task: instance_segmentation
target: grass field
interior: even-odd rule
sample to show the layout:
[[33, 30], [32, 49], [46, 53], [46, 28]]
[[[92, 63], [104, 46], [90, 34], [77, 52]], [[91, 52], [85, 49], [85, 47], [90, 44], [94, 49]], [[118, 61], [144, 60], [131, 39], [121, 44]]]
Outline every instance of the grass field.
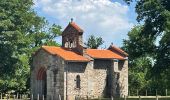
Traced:
[[159, 97], [153, 96], [139, 96], [141, 97], [137, 96], [130, 96], [127, 98], [115, 98], [111, 99], [109, 98], [105, 98], [91, 99], [87, 99], [90, 100], [170, 100], [170, 96], [157, 96]]
[[[141, 98], [140, 100], [156, 100], [156, 98]], [[138, 98], [126, 98], [126, 100], [134, 100], [138, 100], [140, 99]], [[110, 98], [105, 98], [107, 99], [88, 99], [91, 100], [111, 100]], [[157, 100], [170, 100], [170, 98], [160, 98]], [[114, 98], [113, 100], [125, 100], [124, 98]]]

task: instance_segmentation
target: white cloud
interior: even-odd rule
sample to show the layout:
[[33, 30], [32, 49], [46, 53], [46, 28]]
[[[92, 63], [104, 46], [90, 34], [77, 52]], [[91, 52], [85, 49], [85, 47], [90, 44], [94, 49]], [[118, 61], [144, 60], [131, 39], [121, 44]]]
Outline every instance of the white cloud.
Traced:
[[63, 27], [63, 28], [67, 25], [71, 18], [73, 18], [76, 23], [85, 31], [84, 35], [84, 39], [88, 39], [86, 38], [91, 34], [93, 34], [97, 36], [101, 36], [104, 40], [107, 46], [112, 42], [115, 44], [120, 46], [122, 39], [126, 37], [128, 31], [133, 25], [133, 23], [129, 22], [128, 15], [128, 10], [129, 10], [128, 6], [120, 4], [121, 3], [116, 2], [112, 2], [109, 0], [34, 0], [35, 6], [35, 8], [39, 8], [44, 13], [54, 18], [60, 22], [57, 23]]

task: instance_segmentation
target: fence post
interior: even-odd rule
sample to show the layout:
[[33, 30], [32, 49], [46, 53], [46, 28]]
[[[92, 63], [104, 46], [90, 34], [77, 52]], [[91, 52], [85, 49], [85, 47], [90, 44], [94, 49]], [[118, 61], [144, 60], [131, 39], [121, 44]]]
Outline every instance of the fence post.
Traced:
[[137, 88], [137, 97], [139, 94], [139, 92]]
[[166, 97], [167, 95], [167, 88], [166, 90]]
[[33, 94], [31, 94], [31, 100], [33, 100]]
[[156, 91], [156, 97], [158, 95], [157, 92], [157, 88]]
[[42, 100], [44, 100], [44, 95], [42, 95]]
[[141, 100], [141, 96], [139, 94], [139, 100]]
[[39, 100], [39, 94], [37, 94], [37, 100]]
[[156, 100], [158, 100], [158, 96], [156, 94]]
[[111, 100], [113, 100], [113, 96], [111, 96]]
[[1, 94], [1, 100], [2, 100], [2, 92]]
[[147, 89], [146, 91], [146, 97], [147, 95]]
[[59, 93], [59, 100], [61, 100], [61, 97]]

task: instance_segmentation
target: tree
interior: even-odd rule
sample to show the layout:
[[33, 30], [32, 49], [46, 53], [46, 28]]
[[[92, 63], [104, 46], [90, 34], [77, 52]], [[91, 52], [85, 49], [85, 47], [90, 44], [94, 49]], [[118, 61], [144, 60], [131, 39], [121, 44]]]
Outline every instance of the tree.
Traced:
[[[62, 29], [61, 26], [54, 24], [51, 26], [50, 27], [47, 23], [43, 23], [45, 24], [43, 28], [45, 30], [38, 30], [38, 32], [36, 32], [36, 33], [32, 35], [33, 40], [32, 45], [33, 43], [32, 47], [39, 47], [43, 45], [51, 45], [60, 46], [60, 44], [56, 43], [55, 40], [56, 37], [61, 36], [62, 33], [61, 30]], [[47, 28], [44, 27], [49, 27]]]
[[34, 27], [40, 27], [41, 23], [39, 21], [35, 26], [34, 24], [36, 20], [37, 19], [41, 20], [43, 19], [39, 17], [32, 11], [31, 10], [31, 5], [33, 4], [31, 0], [9, 0], [11, 1], [5, 0], [1, 0], [0, 3], [0, 73], [0, 78], [1, 82], [0, 85], [1, 89], [4, 89], [1, 91], [6, 91], [7, 89], [8, 88], [12, 88], [11, 89], [16, 86], [17, 87], [24, 86], [19, 84], [23, 82], [18, 81], [18, 84], [15, 77], [15, 73], [18, 68], [22, 66], [19, 65], [20, 59], [20, 55], [24, 52], [26, 52], [24, 48], [28, 46], [31, 41], [28, 37], [34, 33], [30, 30]]
[[152, 67], [152, 63], [154, 59], [154, 54], [155, 46], [153, 42], [147, 38], [143, 38], [141, 35], [141, 33], [143, 26], [135, 26], [128, 34], [128, 39], [127, 39], [123, 41], [123, 47], [122, 47], [129, 55], [129, 88], [131, 93], [129, 94], [134, 95], [136, 95], [136, 91], [138, 88], [139, 92], [144, 92], [145, 94], [145, 89], [147, 89], [150, 85], [150, 78], [149, 80], [150, 75], [150, 71]]
[[57, 36], [61, 35], [61, 30], [60, 32], [61, 27], [57, 25], [54, 25], [50, 26], [44, 18], [40, 17], [36, 14], [32, 8], [33, 3], [32, 0], [0, 0], [0, 92], [5, 92], [10, 90], [14, 90], [22, 92], [23, 91], [25, 91], [30, 87], [26, 87], [27, 81], [29, 77], [30, 66], [29, 65], [29, 59], [31, 56], [32, 52], [44, 44], [57, 45], [54, 41]]
[[90, 37], [88, 39], [87, 43], [84, 44], [89, 48], [96, 49], [101, 45], [104, 43], [104, 42], [101, 37], [95, 37], [94, 35], [90, 35]]
[[[140, 32], [140, 37], [141, 37], [153, 43], [149, 43], [154, 47], [154, 49], [150, 48], [150, 45], [144, 42], [142, 43], [141, 41], [141, 47], [135, 48], [137, 47], [132, 47], [131, 50], [137, 49], [140, 51], [143, 47], [143, 50], [148, 50], [146, 55], [150, 55], [154, 54], [153, 59], [153, 66], [150, 71], [151, 75], [151, 79], [150, 77], [151, 83], [152, 85], [149, 86], [159, 89], [161, 89], [170, 88], [170, 83], [168, 75], [170, 75], [170, 5], [170, 1], [168, 0], [139, 0], [137, 1], [136, 2], [136, 9], [137, 15], [138, 13], [137, 20], [138, 22], [142, 22], [142, 28]], [[124, 0], [129, 4], [135, 0]], [[159, 44], [154, 43], [159, 40]], [[133, 58], [128, 57], [131, 59]], [[151, 51], [151, 52], [149, 51], [150, 49]], [[143, 53], [143, 52], [144, 51], [140, 52]], [[130, 47], [129, 50], [130, 52]], [[149, 45], [149, 49], [148, 47]]]

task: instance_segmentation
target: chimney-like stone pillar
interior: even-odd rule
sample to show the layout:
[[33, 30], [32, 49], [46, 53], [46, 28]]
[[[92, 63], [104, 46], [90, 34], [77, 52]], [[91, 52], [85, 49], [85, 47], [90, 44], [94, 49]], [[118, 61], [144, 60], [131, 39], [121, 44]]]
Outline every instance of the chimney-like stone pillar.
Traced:
[[121, 60], [121, 61], [113, 59], [112, 62], [111, 71], [112, 69], [112, 74], [111, 78], [112, 77], [111, 81], [112, 85], [111, 88], [111, 92], [113, 97], [121, 97], [128, 96], [128, 62], [127, 58], [126, 60]]
[[111, 82], [112, 80], [111, 84], [112, 82], [111, 89], [111, 95], [114, 97], [120, 97], [119, 93], [120, 95], [119, 91], [120, 93], [119, 89], [119, 85], [118, 81], [120, 76], [118, 75], [120, 75], [118, 69], [118, 60], [113, 59], [112, 62], [111, 68], [112, 72], [112, 74], [111, 79], [112, 77]]

